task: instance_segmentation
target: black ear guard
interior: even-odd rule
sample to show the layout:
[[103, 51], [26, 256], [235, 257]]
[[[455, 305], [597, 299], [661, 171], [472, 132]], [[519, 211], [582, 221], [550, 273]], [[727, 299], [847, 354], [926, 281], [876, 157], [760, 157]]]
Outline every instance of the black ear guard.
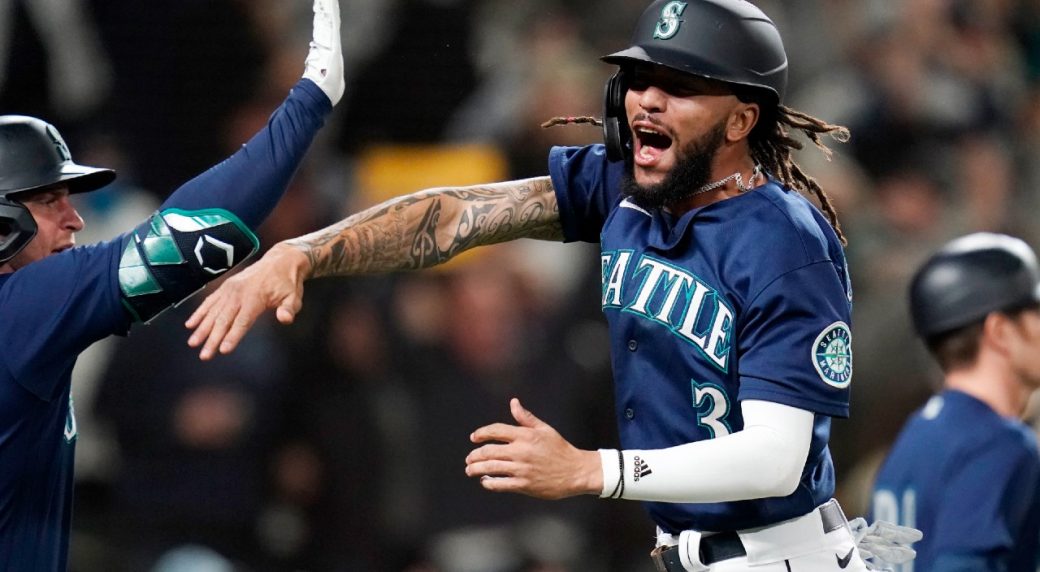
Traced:
[[25, 206], [0, 195], [0, 264], [6, 262], [12, 258], [28, 244], [35, 237], [37, 230], [37, 226], [31, 214]]
[[619, 69], [607, 82], [605, 88], [605, 102], [603, 122], [603, 132], [608, 160], [613, 161], [622, 161], [628, 153], [631, 141], [631, 133], [628, 126], [624, 103], [625, 94], [627, 90], [627, 78], [623, 69]]

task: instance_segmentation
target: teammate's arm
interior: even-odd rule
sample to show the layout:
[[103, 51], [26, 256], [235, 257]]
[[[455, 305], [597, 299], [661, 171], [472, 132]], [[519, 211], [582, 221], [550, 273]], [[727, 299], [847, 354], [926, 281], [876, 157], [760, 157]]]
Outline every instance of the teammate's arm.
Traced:
[[422, 269], [441, 264], [470, 248], [524, 238], [564, 240], [556, 196], [549, 176], [487, 185], [429, 189], [382, 203], [318, 231], [277, 244], [256, 263], [238, 275], [231, 278], [205, 300], [185, 324], [194, 331], [188, 342], [191, 347], [201, 346], [200, 359], [210, 359], [217, 351], [231, 353], [261, 313], [276, 308], [276, 317], [283, 323], [291, 323], [302, 306], [304, 282], [311, 278]]
[[117, 273], [122, 303], [132, 321], [148, 322], [170, 307], [179, 303], [231, 267], [238, 265], [259, 248], [255, 232], [280, 200], [315, 137], [345, 90], [340, 32], [339, 0], [314, 0], [312, 38], [302, 77], [263, 128], [231, 156], [179, 187], [151, 217], [125, 236]]

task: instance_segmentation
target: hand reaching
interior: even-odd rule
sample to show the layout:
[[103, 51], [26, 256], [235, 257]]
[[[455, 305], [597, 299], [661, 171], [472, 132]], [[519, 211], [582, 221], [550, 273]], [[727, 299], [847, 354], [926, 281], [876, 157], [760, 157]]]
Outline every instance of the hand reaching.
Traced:
[[472, 451], [466, 458], [466, 475], [480, 478], [481, 484], [486, 490], [500, 492], [514, 492], [545, 499], [557, 499], [582, 494], [599, 494], [602, 487], [602, 472], [599, 452], [576, 449], [553, 428], [522, 407], [519, 400], [515, 398], [510, 401], [510, 410], [518, 425], [498, 423], [479, 428], [470, 436], [473, 443], [488, 443]]
[[216, 353], [227, 354], [232, 352], [260, 315], [268, 309], [276, 308], [276, 317], [282, 324], [291, 324], [301, 308], [307, 260], [306, 255], [293, 247], [280, 244], [275, 246], [258, 261], [240, 273], [231, 277], [206, 298], [184, 325], [194, 331], [187, 342], [190, 347], [202, 346], [199, 359], [210, 360]]

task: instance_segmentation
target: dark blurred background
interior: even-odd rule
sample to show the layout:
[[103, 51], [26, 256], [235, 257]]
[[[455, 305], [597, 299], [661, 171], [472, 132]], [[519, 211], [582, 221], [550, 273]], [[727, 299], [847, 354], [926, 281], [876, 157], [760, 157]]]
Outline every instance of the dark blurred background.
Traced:
[[[233, 356], [202, 364], [188, 348], [182, 323], [201, 296], [124, 339], [101, 342], [81, 358], [74, 383], [80, 429], [71, 571], [157, 572], [380, 571], [466, 572], [649, 571], [654, 528], [636, 503], [582, 498], [551, 502], [485, 492], [462, 472], [470, 430], [490, 422], [509, 420], [507, 398], [515, 396], [581, 448], [616, 447], [606, 333], [598, 305], [599, 266], [596, 246], [522, 241], [469, 253], [442, 268], [422, 273], [313, 282], [295, 326], [261, 323]], [[812, 148], [798, 159], [834, 199], [846, 232], [855, 290], [853, 418], [835, 422], [832, 447], [839, 475], [839, 496], [849, 516], [863, 514], [873, 471], [904, 419], [930, 392], [939, 375], [909, 328], [905, 299], [908, 275], [925, 254], [954, 235], [973, 230], [1009, 231], [1040, 247], [1040, 0], [760, 0], [784, 35], [792, 69], [788, 105], [853, 130], [829, 163]], [[625, 46], [643, 0], [341, 0], [348, 90], [273, 217], [262, 230], [264, 246], [312, 230], [390, 196], [430, 186], [470, 184], [545, 174], [549, 145], [598, 142], [597, 127], [538, 127], [552, 115], [600, 115], [603, 82], [614, 71], [597, 57]], [[136, 224], [179, 184], [232, 152], [260, 127], [300, 75], [310, 33], [311, 3], [305, 0], [0, 0], [0, 112], [40, 115], [58, 126], [79, 162], [116, 167], [121, 176], [109, 189], [76, 197], [87, 224], [81, 243], [108, 238]]]

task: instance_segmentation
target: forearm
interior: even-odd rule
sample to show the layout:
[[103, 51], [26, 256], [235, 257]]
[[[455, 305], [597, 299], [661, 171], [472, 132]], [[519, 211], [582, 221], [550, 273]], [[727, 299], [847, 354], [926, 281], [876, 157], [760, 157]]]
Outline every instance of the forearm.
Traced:
[[745, 425], [744, 430], [723, 437], [657, 450], [624, 450], [620, 459], [616, 450], [601, 450], [604, 485], [600, 496], [636, 500], [692, 503], [720, 502], [789, 495], [797, 486], [808, 454], [814, 416], [811, 412], [777, 404], [759, 401], [743, 402]]
[[555, 194], [548, 176], [482, 186], [428, 189], [380, 204], [323, 229], [285, 242], [290, 246], [304, 253], [308, 260], [306, 277], [359, 274], [421, 269], [438, 265], [471, 248], [525, 237], [549, 240], [562, 240], [563, 236]]

